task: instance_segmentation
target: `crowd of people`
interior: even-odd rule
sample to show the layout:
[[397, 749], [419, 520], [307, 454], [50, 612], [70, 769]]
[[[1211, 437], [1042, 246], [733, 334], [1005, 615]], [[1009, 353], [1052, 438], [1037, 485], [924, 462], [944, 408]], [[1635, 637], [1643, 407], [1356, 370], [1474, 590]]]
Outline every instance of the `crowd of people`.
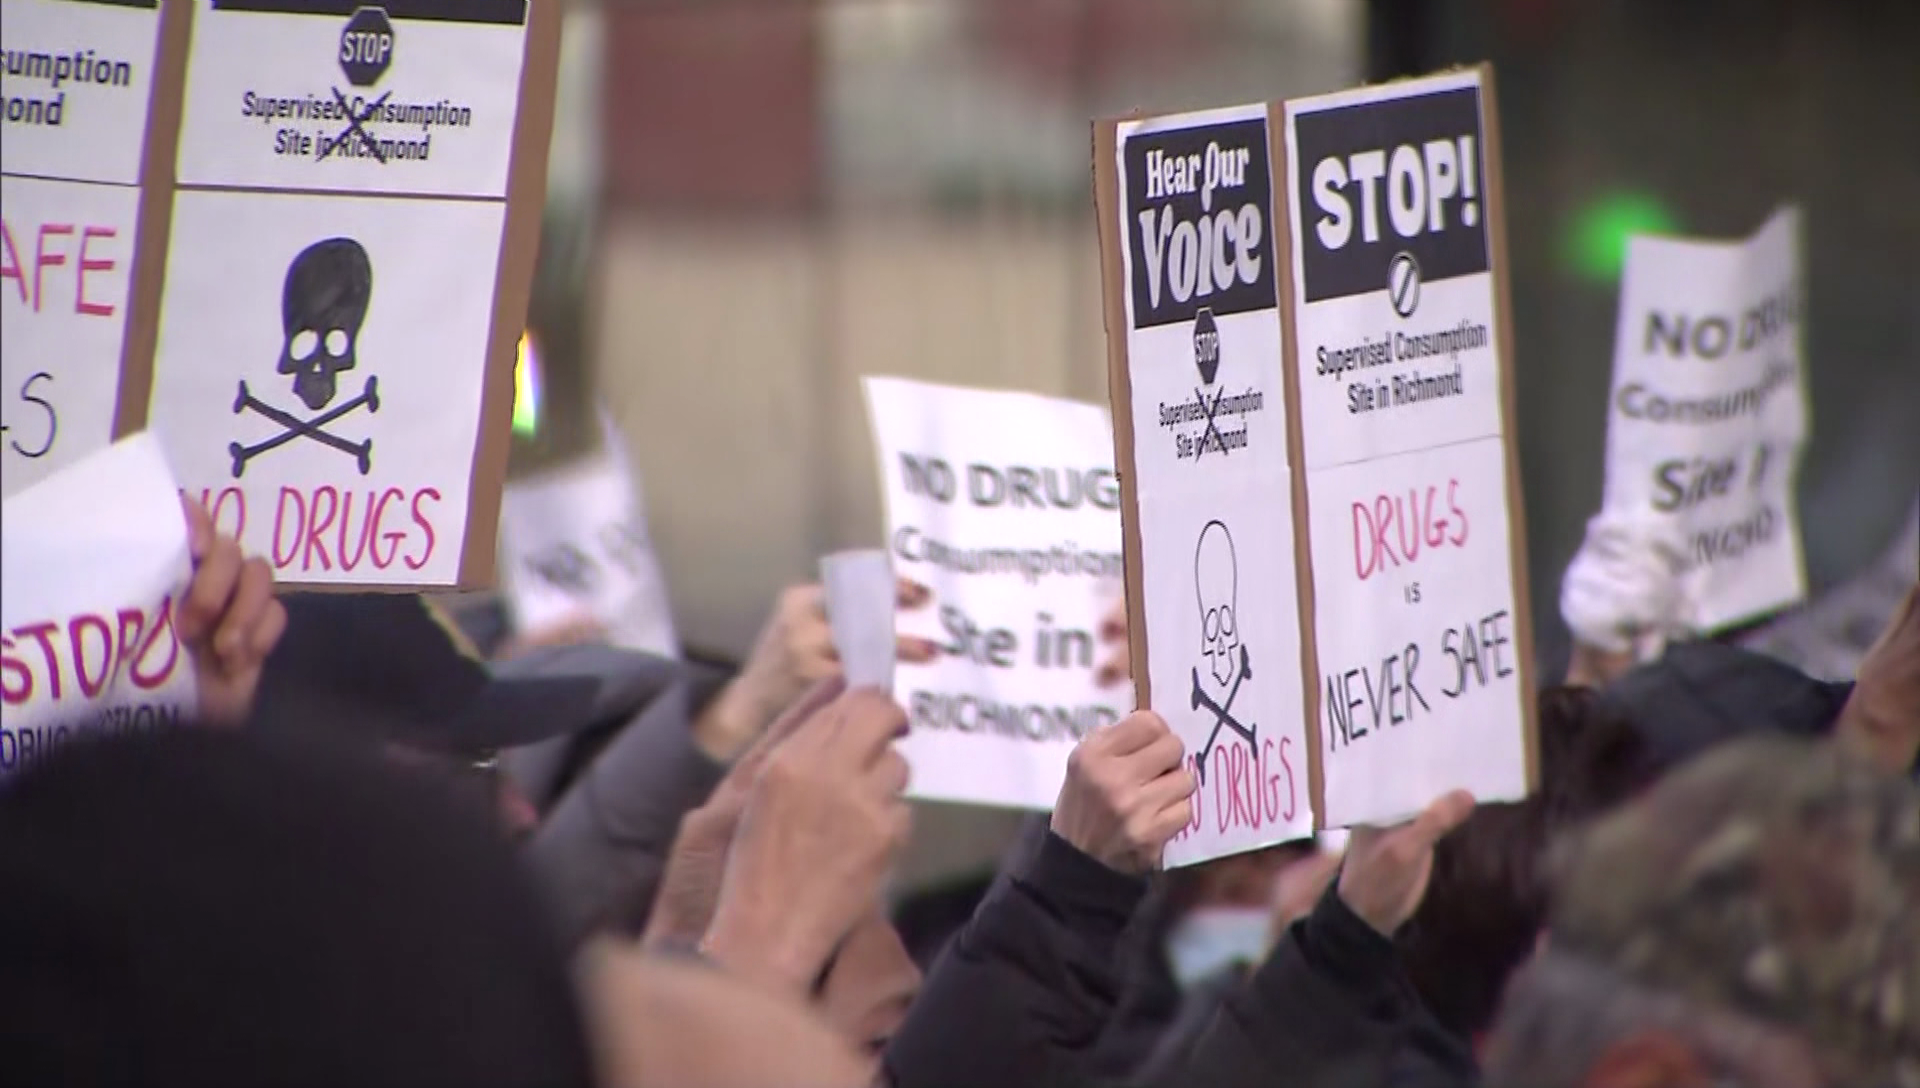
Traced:
[[[1161, 871], [1162, 848], [1188, 820], [1194, 785], [1177, 735], [1148, 707], [1079, 742], [1050, 815], [1032, 820], [985, 889], [944, 923], [889, 908], [889, 878], [910, 836], [909, 768], [894, 746], [908, 719], [886, 692], [846, 686], [817, 587], [784, 593], [745, 665], [734, 674], [611, 647], [588, 628], [512, 644], [423, 596], [289, 593], [188, 502], [193, 572], [176, 628], [193, 662], [200, 709], [195, 727], [72, 744], [0, 784], [0, 1079], [13, 1084], [591, 1086], [602, 1088], [968, 1088], [1011, 1085], [1406, 1088], [1920, 1088], [1920, 586], [1906, 592], [1851, 682], [1820, 681], [1781, 661], [1711, 641], [1677, 643], [1646, 665], [1589, 654], [1582, 683], [1539, 693], [1542, 788], [1518, 803], [1446, 793], [1408, 822]], [[1110, 624], [1111, 681], [1125, 683], [1125, 623]], [[900, 658], [924, 661], [940, 648], [903, 637]], [[901, 607], [924, 606], [926, 588], [902, 582]]]

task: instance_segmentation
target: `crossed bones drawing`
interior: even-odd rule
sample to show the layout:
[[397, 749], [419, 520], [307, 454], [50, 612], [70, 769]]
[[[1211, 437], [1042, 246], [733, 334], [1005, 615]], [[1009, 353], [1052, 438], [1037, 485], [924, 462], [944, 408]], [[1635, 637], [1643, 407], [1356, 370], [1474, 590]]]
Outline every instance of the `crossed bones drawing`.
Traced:
[[238, 442], [229, 443], [228, 449], [232, 459], [232, 476], [237, 479], [241, 477], [248, 462], [259, 455], [284, 445], [298, 438], [305, 438], [354, 456], [361, 476], [369, 473], [371, 465], [372, 438], [356, 442], [344, 439], [326, 430], [328, 425], [363, 407], [371, 414], [377, 412], [380, 406], [376, 377], [369, 376], [360, 395], [309, 420], [304, 420], [259, 400], [250, 393], [246, 381], [240, 380], [232, 411], [237, 415], [250, 410], [279, 424], [285, 429], [280, 434], [251, 446], [244, 446]]
[[1205, 785], [1207, 761], [1223, 727], [1229, 729], [1246, 739], [1250, 747], [1257, 744], [1257, 724], [1243, 724], [1232, 714], [1232, 707], [1242, 682], [1252, 678], [1250, 656], [1245, 645], [1240, 645], [1239, 667], [1224, 702], [1217, 702], [1206, 692], [1196, 667], [1192, 672], [1191, 708], [1196, 710], [1204, 708], [1214, 715], [1215, 721], [1207, 741], [1197, 753], [1196, 776], [1201, 784]]

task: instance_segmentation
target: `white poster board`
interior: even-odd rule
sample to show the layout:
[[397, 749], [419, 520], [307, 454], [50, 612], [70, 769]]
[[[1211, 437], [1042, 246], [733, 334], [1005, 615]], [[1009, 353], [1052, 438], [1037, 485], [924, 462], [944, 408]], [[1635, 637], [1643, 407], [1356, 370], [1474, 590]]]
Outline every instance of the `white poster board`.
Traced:
[[1311, 549], [1324, 824], [1333, 827], [1396, 821], [1415, 813], [1447, 789], [1466, 788], [1483, 801], [1515, 800], [1528, 792], [1532, 689], [1525, 678], [1526, 630], [1516, 580], [1525, 574], [1514, 532], [1520, 500], [1509, 462], [1501, 308], [1505, 297], [1498, 261], [1496, 159], [1489, 136], [1492, 101], [1484, 70], [1473, 70], [1290, 102], [1286, 104], [1287, 213], [1293, 244], [1290, 294]]
[[[1313, 825], [1308, 781], [1285, 383], [1276, 285], [1280, 276], [1267, 106], [1256, 105], [1118, 123], [1112, 153], [1095, 167], [1114, 170], [1119, 268], [1108, 289], [1123, 295], [1125, 378], [1115, 377], [1115, 405], [1128, 405], [1131, 438], [1120, 447], [1134, 493], [1138, 532], [1136, 638], [1145, 637], [1145, 698], [1183, 740], [1198, 783], [1192, 823], [1167, 846], [1166, 865], [1183, 865], [1309, 835]], [[1109, 337], [1120, 335], [1109, 303]]]
[[0, 141], [0, 355], [0, 494], [12, 495], [109, 444], [112, 439], [122, 368], [147, 121], [153, 97], [159, 24], [158, 2], [99, 3], [76, 0], [5, 0], [6, 71], [0, 89], [5, 135]]
[[491, 581], [511, 404], [511, 365], [523, 326], [537, 235], [558, 40], [558, 5], [520, 0], [394, 0], [376, 7], [343, 0], [194, 0], [171, 226], [148, 415], [188, 493], [201, 498], [248, 552], [268, 558], [282, 584], [406, 588], [482, 585]]
[[664, 576], [648, 530], [640, 478], [631, 470], [623, 437], [603, 415], [603, 442], [594, 454], [579, 462], [511, 482], [504, 489], [500, 522], [500, 587], [517, 637], [532, 638], [585, 621], [603, 627], [614, 645], [667, 657], [678, 657], [679, 648]]
[[156, 440], [144, 433], [105, 448], [5, 500], [0, 509], [0, 777], [21, 770], [85, 733], [139, 731], [178, 724], [197, 707], [191, 662], [174, 636], [174, 601], [188, 584], [190, 569], [186, 523], [177, 488]]
[[1679, 622], [1697, 632], [1709, 633], [1787, 608], [1807, 595], [1800, 522], [1793, 491], [1809, 426], [1803, 355], [1803, 269], [1799, 212], [1790, 206], [1777, 211], [1752, 237], [1738, 242], [1639, 236], [1629, 240], [1621, 292], [1608, 416], [1604, 505], [1609, 512], [1660, 519], [1681, 549]]
[[910, 734], [899, 743], [912, 768], [911, 795], [921, 798], [1036, 809], [1051, 808], [1063, 780], [1066, 758], [1078, 740], [1128, 711], [1126, 692], [1097, 685], [1100, 627], [1123, 591], [1120, 528], [1108, 414], [1096, 406], [1024, 393], [980, 390], [874, 377], [864, 381], [885, 496], [888, 543], [894, 573], [931, 589], [930, 605], [900, 614], [899, 632], [936, 641], [943, 650], [931, 664], [899, 663], [893, 693], [910, 715]]
[[528, 0], [391, 0], [381, 5], [305, 0], [197, 0], [177, 172], [180, 184], [505, 198], [524, 55]]

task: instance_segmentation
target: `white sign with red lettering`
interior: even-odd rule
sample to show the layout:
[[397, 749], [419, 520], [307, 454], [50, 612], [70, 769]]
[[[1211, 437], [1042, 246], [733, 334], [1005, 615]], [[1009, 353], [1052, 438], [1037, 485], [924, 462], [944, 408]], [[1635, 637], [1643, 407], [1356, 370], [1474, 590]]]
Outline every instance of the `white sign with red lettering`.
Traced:
[[177, 488], [157, 440], [143, 433], [101, 450], [5, 501], [0, 511], [0, 777], [17, 771], [86, 733], [152, 729], [177, 724], [198, 706], [191, 666], [173, 631], [174, 602], [191, 578], [187, 531]]
[[129, 296], [139, 194], [137, 188], [8, 176], [0, 180], [0, 328], [0, 493], [11, 495], [111, 443]]
[[149, 415], [186, 490], [205, 504], [222, 532], [235, 536], [247, 553], [268, 557], [280, 582], [400, 586], [454, 584], [458, 579], [466, 527], [505, 204], [183, 190], [175, 200]]
[[1311, 557], [1324, 825], [1331, 827], [1390, 822], [1412, 815], [1445, 790], [1465, 787], [1483, 801], [1515, 800], [1527, 793], [1531, 687], [1525, 680], [1526, 650], [1511, 522], [1518, 519], [1518, 484], [1508, 476], [1503, 401], [1509, 363], [1503, 356], [1496, 159], [1488, 144], [1491, 90], [1477, 69], [1287, 103], [1286, 215], [1292, 237], [1291, 333], [1296, 356]]

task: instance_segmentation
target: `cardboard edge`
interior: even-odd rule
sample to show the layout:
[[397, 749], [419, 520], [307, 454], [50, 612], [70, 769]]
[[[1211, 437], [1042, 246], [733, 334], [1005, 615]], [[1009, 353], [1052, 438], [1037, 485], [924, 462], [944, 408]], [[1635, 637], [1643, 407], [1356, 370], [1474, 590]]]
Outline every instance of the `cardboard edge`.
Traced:
[[1148, 669], [1148, 640], [1144, 609], [1143, 571], [1128, 349], [1124, 273], [1120, 247], [1118, 173], [1118, 119], [1104, 119], [1092, 123], [1093, 191], [1101, 263], [1103, 323], [1107, 342], [1108, 388], [1116, 472], [1120, 482], [1124, 576], [1129, 638], [1129, 658], [1137, 709], [1151, 709], [1151, 685]]
[[1494, 70], [1491, 63], [1483, 62], [1475, 67], [1480, 76], [1480, 106], [1490, 242], [1494, 264], [1495, 303], [1498, 307], [1496, 334], [1502, 369], [1502, 438], [1504, 446], [1510, 575], [1515, 611], [1515, 640], [1519, 648], [1517, 669], [1521, 701], [1527, 787], [1530, 793], [1540, 789], [1537, 695], [1535, 684], [1535, 650], [1530, 591], [1525, 505], [1519, 466], [1517, 391], [1508, 254], [1502, 144]]
[[493, 581], [497, 547], [497, 526], [510, 451], [515, 358], [528, 311], [543, 215], [558, 66], [562, 7], [560, 0], [530, 0], [524, 44], [500, 250], [496, 268], [494, 302], [486, 350], [479, 429], [470, 473], [467, 509], [456, 589], [484, 589]]
[[1320, 724], [1316, 612], [1308, 502], [1308, 474], [1305, 466], [1304, 437], [1298, 367], [1297, 318], [1292, 305], [1295, 292], [1293, 257], [1292, 193], [1287, 174], [1287, 103], [1273, 101], [1268, 108], [1269, 169], [1272, 188], [1277, 197], [1268, 213], [1272, 218], [1273, 258], [1278, 264], [1275, 278], [1281, 333], [1281, 364], [1289, 470], [1297, 612], [1310, 807], [1316, 829], [1325, 828], [1324, 766]]
[[195, 4], [164, 1], [159, 6], [151, 96], [144, 134], [126, 319], [122, 339], [112, 432], [114, 441], [145, 430], [150, 416], [154, 369], [172, 217], [179, 136], [185, 103], [185, 82]]

